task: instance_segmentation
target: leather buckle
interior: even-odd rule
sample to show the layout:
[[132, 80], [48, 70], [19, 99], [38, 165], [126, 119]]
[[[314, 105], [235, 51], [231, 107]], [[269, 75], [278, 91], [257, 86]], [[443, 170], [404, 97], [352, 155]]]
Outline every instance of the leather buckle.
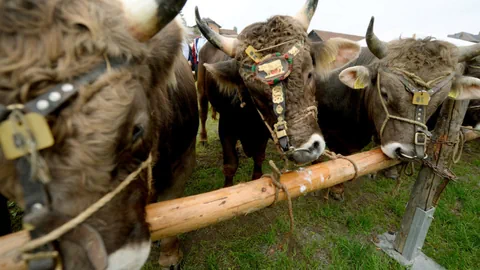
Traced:
[[418, 133], [415, 133], [415, 145], [419, 145], [424, 146], [427, 144], [427, 138], [426, 134], [420, 132], [416, 132]]
[[[282, 121], [278, 121], [275, 125], [274, 123], [274, 130], [276, 134], [278, 140], [279, 139], [287, 136], [287, 132], [286, 132], [288, 128], [287, 126], [287, 122], [284, 120], [280, 120]], [[280, 130], [279, 128], [280, 126]]]

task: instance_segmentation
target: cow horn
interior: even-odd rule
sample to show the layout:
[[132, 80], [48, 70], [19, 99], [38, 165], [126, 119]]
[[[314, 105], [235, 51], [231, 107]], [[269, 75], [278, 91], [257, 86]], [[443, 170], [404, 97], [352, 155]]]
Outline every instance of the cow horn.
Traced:
[[318, 1], [319, 0], [307, 0], [307, 1], [302, 8], [294, 17], [297, 21], [301, 23], [305, 31], [309, 31], [308, 30], [309, 25], [317, 7]]
[[372, 17], [369, 24], [366, 35], [366, 39], [367, 45], [369, 49], [376, 57], [380, 59], [384, 58], [387, 54], [388, 52], [388, 48], [386, 43], [382, 41], [375, 35], [373, 31], [374, 22], [374, 18], [372, 15]]
[[222, 36], [211, 29], [201, 18], [197, 6], [195, 8], [195, 19], [200, 31], [210, 43], [231, 57], [235, 57], [236, 49], [239, 41], [235, 38], [230, 38]]
[[469, 61], [470, 60], [480, 55], [480, 44], [475, 44], [473, 45], [458, 47], [459, 53], [459, 62]]
[[162, 29], [176, 17], [186, 3], [186, 0], [144, 0], [140, 1], [132, 0], [120, 0], [126, 18], [128, 30], [134, 37], [140, 41], [147, 41]]

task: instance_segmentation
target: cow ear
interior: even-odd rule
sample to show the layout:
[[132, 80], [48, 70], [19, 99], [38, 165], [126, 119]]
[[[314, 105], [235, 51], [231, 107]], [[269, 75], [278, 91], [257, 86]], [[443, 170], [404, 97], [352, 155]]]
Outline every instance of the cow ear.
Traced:
[[346, 65], [359, 57], [361, 50], [360, 44], [346, 39], [340, 38], [332, 38], [325, 42], [313, 42], [311, 48], [312, 56], [315, 62], [317, 73], [324, 74], [336, 69], [340, 68]]
[[461, 100], [480, 99], [480, 79], [475, 78], [473, 77], [463, 76], [457, 79], [456, 79], [452, 86], [449, 96], [450, 97], [456, 100]]
[[356, 66], [345, 69], [339, 75], [339, 77], [340, 81], [349, 87], [353, 89], [363, 89], [367, 87], [370, 83], [371, 81], [369, 71], [366, 67], [362, 66]]
[[208, 72], [210, 72], [223, 92], [229, 93], [231, 94], [236, 92], [239, 87], [243, 82], [243, 81], [239, 73], [239, 63], [234, 59], [229, 60], [210, 64], [205, 63], [204, 66]]

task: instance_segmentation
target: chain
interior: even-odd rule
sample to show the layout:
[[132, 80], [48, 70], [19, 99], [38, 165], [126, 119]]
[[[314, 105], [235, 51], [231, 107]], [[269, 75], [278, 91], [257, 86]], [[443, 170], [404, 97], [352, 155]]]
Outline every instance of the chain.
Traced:
[[438, 168], [438, 166], [427, 160], [424, 160], [422, 161], [424, 165], [432, 169], [434, 173], [440, 177], [450, 180], [455, 181], [459, 178], [450, 170], [451, 169], [445, 168], [443, 171]]

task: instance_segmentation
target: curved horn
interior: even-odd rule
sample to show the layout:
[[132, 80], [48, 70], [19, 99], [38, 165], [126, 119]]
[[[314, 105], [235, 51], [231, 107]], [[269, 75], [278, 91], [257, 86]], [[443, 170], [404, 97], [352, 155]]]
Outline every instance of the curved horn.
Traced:
[[295, 19], [301, 23], [305, 31], [307, 31], [318, 4], [318, 0], [307, 0], [307, 1], [302, 8], [294, 17]]
[[162, 29], [176, 17], [186, 3], [186, 0], [143, 0], [139, 1], [133, 0], [120, 0], [126, 18], [128, 30], [135, 38], [143, 42], [148, 40]]
[[195, 8], [195, 16], [196, 22], [201, 32], [209, 42], [217, 48], [221, 50], [232, 58], [235, 57], [236, 48], [238, 45], [238, 40], [235, 38], [230, 38], [222, 36], [211, 29], [201, 18], [197, 6]]
[[374, 22], [374, 18], [372, 15], [372, 17], [369, 24], [366, 35], [366, 39], [367, 45], [369, 49], [377, 58], [381, 59], [385, 57], [388, 53], [388, 48], [386, 43], [382, 41], [375, 35], [373, 31]]
[[457, 61], [461, 62], [468, 61], [480, 55], [480, 43], [478, 44], [477, 44], [466, 46], [458, 47], [459, 53], [459, 60]]

